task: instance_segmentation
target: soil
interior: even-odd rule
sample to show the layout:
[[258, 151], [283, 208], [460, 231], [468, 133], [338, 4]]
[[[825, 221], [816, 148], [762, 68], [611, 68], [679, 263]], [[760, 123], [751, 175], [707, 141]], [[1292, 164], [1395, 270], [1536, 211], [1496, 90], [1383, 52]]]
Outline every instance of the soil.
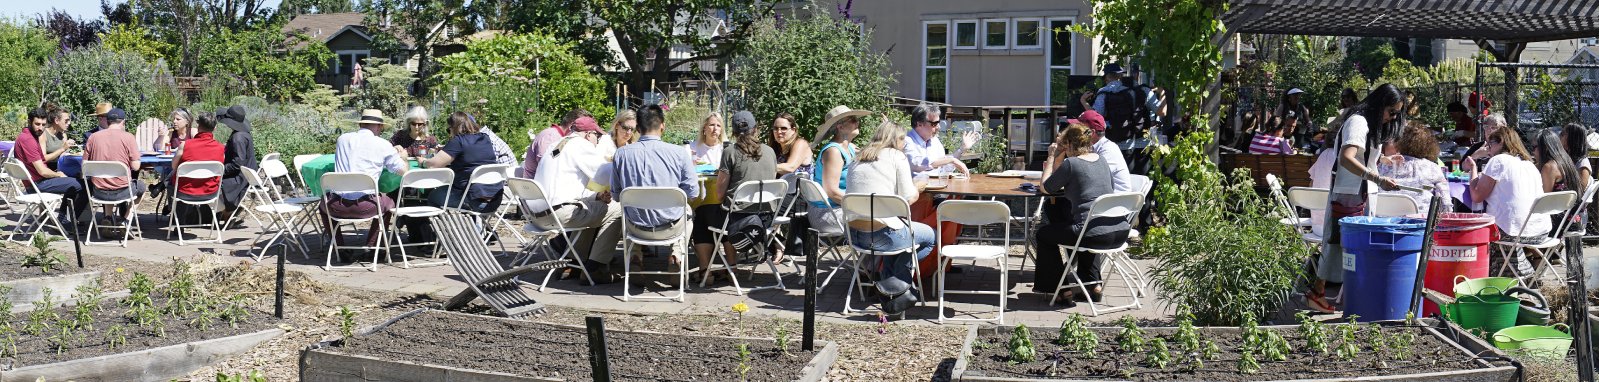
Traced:
[[[1175, 328], [1146, 328], [1144, 338], [1150, 342], [1156, 337], [1164, 338], [1172, 349], [1172, 362], [1164, 370], [1143, 365], [1144, 353], [1130, 354], [1116, 351], [1119, 328], [1092, 328], [1100, 339], [1095, 359], [1067, 351], [1052, 342], [1059, 336], [1056, 328], [1036, 328], [1030, 333], [1040, 361], [1021, 363], [1010, 363], [1007, 343], [1011, 334], [1008, 328], [1001, 333], [986, 329], [980, 330], [968, 366], [968, 371], [980, 371], [989, 377], [1032, 378], [1078, 378], [1093, 379], [1110, 377], [1140, 381], [1163, 381], [1182, 380], [1227, 381], [1285, 380], [1398, 375], [1479, 368], [1470, 358], [1443, 341], [1426, 333], [1420, 328], [1386, 327], [1383, 332], [1392, 334], [1400, 330], [1416, 330], [1418, 335], [1411, 355], [1396, 358], [1392, 353], [1380, 353], [1370, 345], [1375, 334], [1364, 328], [1356, 334], [1360, 350], [1354, 360], [1344, 361], [1331, 354], [1323, 355], [1311, 350], [1296, 330], [1289, 328], [1262, 328], [1283, 335], [1293, 352], [1282, 362], [1270, 362], [1256, 355], [1261, 370], [1256, 374], [1241, 374], [1236, 367], [1242, 340], [1238, 333], [1199, 329], [1201, 338], [1215, 341], [1220, 350], [1218, 360], [1204, 360], [1202, 367], [1192, 370], [1187, 355], [1181, 354], [1172, 338]], [[1330, 350], [1341, 343], [1335, 332], [1329, 332]], [[1329, 331], [1339, 325], [1327, 325]]]
[[[93, 320], [92, 329], [86, 328], [72, 331], [73, 340], [69, 340], [66, 349], [59, 349], [56, 340], [61, 334], [61, 323], [72, 319], [73, 311], [70, 307], [54, 309], [59, 321], [48, 321], [49, 327], [41, 335], [32, 335], [21, 332], [30, 314], [18, 314], [9, 325], [16, 330], [16, 353], [14, 357], [0, 360], [0, 364], [10, 364], [14, 367], [22, 367], [95, 357], [256, 332], [272, 327], [278, 321], [268, 314], [246, 308], [251, 315], [234, 326], [223, 320], [215, 319], [205, 330], [191, 321], [193, 317], [178, 317], [163, 315], [164, 333], [159, 333], [152, 327], [142, 328], [127, 316], [127, 308], [114, 301], [108, 301], [101, 304], [99, 309], [92, 312]], [[125, 343], [112, 347], [113, 336], [107, 330], [118, 325], [122, 326]], [[158, 300], [156, 306], [164, 306], [163, 302]]]
[[[426, 312], [401, 320], [377, 332], [334, 344], [333, 351], [391, 359], [529, 376], [584, 380], [592, 379], [589, 363], [587, 335], [585, 329], [522, 321], [492, 319], [464, 320], [463, 316], [431, 312]], [[606, 338], [613, 380], [673, 380], [684, 381], [740, 379], [737, 343], [747, 343], [750, 351], [746, 381], [787, 381], [795, 379], [816, 353], [799, 350], [798, 335], [791, 336], [788, 355], [783, 354], [770, 339], [737, 340], [652, 333], [634, 333], [608, 330]], [[516, 352], [505, 352], [509, 348], [539, 349], [537, 358]]]
[[79, 273], [87, 270], [77, 268], [69, 253], [63, 254], [58, 251], [57, 255], [66, 262], [52, 268], [49, 273], [42, 272], [42, 268], [22, 265], [24, 260], [21, 250], [18, 245], [9, 243], [0, 244], [0, 281], [12, 280]]

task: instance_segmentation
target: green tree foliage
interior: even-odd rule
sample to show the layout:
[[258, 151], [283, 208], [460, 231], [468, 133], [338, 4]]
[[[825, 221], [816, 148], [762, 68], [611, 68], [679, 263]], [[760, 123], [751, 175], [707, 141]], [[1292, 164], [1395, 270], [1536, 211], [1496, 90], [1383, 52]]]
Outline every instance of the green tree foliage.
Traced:
[[74, 118], [72, 131], [85, 131], [93, 125], [95, 119], [86, 117], [98, 102], [109, 102], [126, 111], [132, 123], [153, 117], [164, 117], [169, 110], [160, 110], [163, 100], [174, 98], [170, 75], [162, 65], [150, 62], [137, 54], [113, 51], [98, 47], [67, 51], [51, 60], [41, 72], [46, 101], [52, 102], [82, 117]]
[[528, 34], [507, 34], [468, 43], [466, 52], [440, 58], [438, 98], [452, 97], [468, 111], [477, 115], [478, 121], [490, 127], [519, 153], [529, 144], [525, 130], [536, 131], [548, 126], [569, 110], [579, 107], [586, 109], [603, 122], [616, 112], [608, 103], [606, 81], [591, 73], [583, 58], [574, 53], [572, 44], [562, 42], [547, 34], [532, 33]]
[[390, 116], [403, 115], [407, 107], [414, 99], [410, 95], [410, 88], [416, 82], [412, 72], [403, 66], [388, 64], [386, 59], [378, 58], [368, 58], [362, 68], [365, 77], [363, 86], [347, 90], [346, 96], [350, 97], [348, 104], [356, 109], [378, 109]]
[[1222, 55], [1214, 40], [1223, 28], [1218, 16], [1226, 7], [1225, 2], [1214, 0], [1093, 0], [1096, 9], [1092, 24], [1073, 27], [1081, 34], [1101, 37], [1101, 61], [1132, 58], [1150, 72], [1160, 74], [1160, 86], [1167, 88], [1184, 110], [1199, 111], [1207, 95], [1207, 85], [1219, 77]]
[[203, 37], [200, 50], [195, 58], [201, 72], [211, 76], [227, 76], [236, 77], [246, 94], [259, 96], [276, 101], [287, 100], [313, 88], [315, 73], [326, 67], [334, 57], [333, 53], [324, 45], [298, 33], [287, 38], [276, 26], [265, 26], [260, 28], [235, 31], [225, 30]]
[[[753, 37], [754, 23], [768, 18], [776, 1], [728, 0], [591, 0], [589, 12], [610, 27], [627, 69], [626, 80], [634, 93], [648, 88], [652, 82], [666, 82], [671, 71], [684, 65], [704, 60], [714, 61], [729, 57], [741, 51], [747, 39]], [[689, 48], [691, 56], [683, 59], [652, 59], [652, 57], [670, 57], [672, 48], [680, 46]]]
[[[1297, 87], [1307, 91], [1301, 97], [1301, 102], [1311, 109], [1311, 121], [1315, 121], [1319, 124], [1335, 114], [1339, 106], [1339, 97], [1343, 88], [1343, 79], [1354, 74], [1349, 68], [1343, 65], [1342, 56], [1336, 39], [1327, 37], [1287, 36], [1285, 48], [1280, 58], [1280, 64], [1274, 65], [1280, 89]], [[1273, 104], [1280, 101], [1281, 94], [1276, 94]], [[1365, 88], [1356, 91], [1363, 92]]]
[[303, 14], [324, 14], [350, 12], [354, 10], [354, 3], [350, 0], [283, 0], [273, 17], [277, 19], [291, 19], [295, 16]]
[[[780, 26], [773, 20], [762, 21], [753, 27], [756, 31], [749, 42], [749, 50], [733, 59], [737, 69], [732, 72], [732, 86], [745, 91], [749, 107], [761, 122], [769, 121], [784, 112], [794, 114], [801, 137], [812, 137], [828, 110], [838, 105], [881, 112], [889, 109], [886, 95], [890, 94], [895, 75], [885, 54], [870, 48], [872, 30], [864, 30], [861, 25], [834, 17], [831, 11], [813, 5], [813, 13], [786, 19]], [[874, 119], [861, 125], [876, 125]]]
[[[339, 134], [354, 128], [353, 117], [347, 114], [321, 111], [309, 105], [288, 103], [275, 103], [256, 97], [237, 97], [230, 104], [243, 106], [252, 128], [252, 134], [259, 153], [280, 152], [286, 158], [304, 154], [331, 153], [334, 149], [334, 144]], [[225, 126], [218, 126], [218, 138], [223, 139]], [[199, 110], [214, 110], [219, 105], [205, 108]]]
[[608, 46], [604, 25], [590, 22], [588, 17], [592, 4], [587, 0], [497, 0], [472, 2], [468, 16], [483, 25], [485, 29], [510, 31], [520, 33], [543, 33], [551, 35], [562, 41], [572, 42], [574, 52], [583, 57], [591, 67], [611, 67], [621, 63]]
[[165, 53], [172, 48], [170, 44], [152, 37], [149, 30], [135, 25], [116, 25], [106, 32], [99, 35], [103, 47], [110, 50], [137, 54], [152, 62], [162, 61], [166, 58]]
[[1348, 53], [1345, 58], [1346, 65], [1352, 67], [1368, 80], [1375, 80], [1380, 77], [1387, 66], [1396, 56], [1391, 40], [1383, 38], [1359, 38], [1347, 46]]
[[477, 27], [467, 16], [466, 0], [364, 0], [360, 7], [367, 14], [363, 24], [373, 39], [374, 53], [383, 56], [405, 53], [414, 53], [417, 60], [417, 77], [421, 79], [419, 93], [425, 93], [426, 89], [433, 84], [431, 78], [438, 68], [434, 55], [433, 44], [450, 37], [445, 34], [453, 30], [459, 35], [471, 34]]
[[47, 34], [45, 30], [19, 20], [0, 20], [0, 105], [19, 106], [37, 106], [41, 97], [39, 83], [39, 71], [56, 51], [56, 41]]

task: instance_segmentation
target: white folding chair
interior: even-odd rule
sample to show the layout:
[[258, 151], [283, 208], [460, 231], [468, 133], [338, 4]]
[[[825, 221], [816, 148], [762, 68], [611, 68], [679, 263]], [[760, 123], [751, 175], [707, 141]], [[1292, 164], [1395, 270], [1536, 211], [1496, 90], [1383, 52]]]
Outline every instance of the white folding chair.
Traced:
[[309, 225], [320, 234], [323, 226], [311, 214], [321, 209], [315, 206], [320, 203], [322, 195], [312, 195], [313, 191], [308, 187], [308, 180], [304, 171], [305, 165], [321, 156], [323, 154], [303, 154], [292, 157], [293, 170], [296, 176], [290, 179], [298, 179], [302, 190], [298, 190], [295, 197], [284, 200], [288, 203], [300, 205], [306, 209], [307, 218], [302, 220], [302, 227], [298, 228], [301, 232], [305, 232], [303, 225]]
[[[988, 244], [967, 244], [945, 245], [940, 241], [938, 245], [939, 266], [936, 271], [936, 278], [938, 286], [938, 302], [939, 322], [942, 323], [946, 320], [959, 321], [995, 321], [1003, 325], [1005, 308], [1008, 297], [1008, 249], [1010, 244], [1011, 212], [1007, 204], [997, 201], [946, 200], [937, 207], [937, 226], [938, 237], [942, 237], [942, 228], [945, 222], [951, 222], [966, 226], [975, 226], [980, 233], [985, 226], [1002, 225], [1003, 245], [999, 246]], [[945, 261], [957, 261], [969, 260], [974, 264], [978, 261], [996, 261], [1000, 276], [997, 290], [984, 291], [974, 290], [946, 290]], [[998, 312], [994, 318], [984, 319], [958, 319], [944, 315], [946, 294], [999, 295]]]
[[1372, 194], [1370, 202], [1370, 215], [1376, 217], [1402, 217], [1415, 215], [1421, 213], [1421, 207], [1417, 205], [1414, 199], [1402, 194], [1383, 192], [1383, 193]]
[[[1150, 193], [1153, 186], [1153, 181], [1148, 177], [1143, 175], [1129, 174], [1130, 192], [1138, 193], [1144, 196], [1144, 202], [1147, 203], [1150, 199]], [[1137, 220], [1140, 215], [1136, 213], [1129, 217], [1129, 222], [1133, 228], [1129, 232], [1131, 239], [1137, 239], [1141, 237], [1141, 231], [1137, 228], [1142, 226]], [[1139, 205], [1140, 211], [1146, 207]]]
[[[810, 227], [817, 239], [818, 252], [815, 258], [815, 263], [807, 266], [819, 267], [824, 257], [830, 257], [836, 263], [818, 286], [817, 291], [823, 290], [838, 271], [843, 268], [849, 268], [853, 269], [854, 263], [838, 250], [838, 247], [847, 244], [848, 229], [841, 223], [833, 227]], [[804, 202], [807, 206], [803, 212], [795, 212], [794, 219], [808, 219], [808, 206], [819, 204], [833, 205], [820, 185], [810, 178], [801, 178], [796, 182], [799, 186], [799, 200]]]
[[158, 118], [148, 118], [134, 129], [136, 149], [142, 152], [160, 151], [156, 148], [154, 143], [159, 140], [160, 136], [170, 130], [169, 126]]
[[[744, 292], [734, 272], [738, 264], [727, 264], [726, 259], [725, 247], [722, 243], [725, 236], [729, 234], [729, 225], [732, 221], [733, 214], [746, 214], [750, 213], [761, 214], [766, 231], [764, 242], [755, 244], [755, 249], [772, 272], [777, 280], [775, 285], [753, 288], [749, 291], [769, 289], [787, 289], [782, 279], [783, 275], [768, 257], [767, 248], [775, 237], [775, 232], [771, 228], [778, 207], [787, 191], [787, 184], [784, 180], [746, 181], [736, 186], [728, 198], [732, 203], [721, 227], [706, 227], [712, 234], [714, 248], [710, 266], [703, 270], [704, 274], [700, 284], [702, 288], [710, 281], [710, 272], [726, 270], [733, 282], [736, 293], [740, 295]], [[750, 281], [754, 278], [754, 265], [751, 266]]]
[[[331, 214], [326, 203], [322, 204], [321, 211], [324, 216], [332, 221], [333, 230], [329, 234], [327, 256], [324, 270], [347, 269], [365, 269], [376, 272], [378, 257], [387, 247], [387, 225], [384, 217], [385, 211], [380, 203], [373, 215], [358, 217], [336, 217]], [[321, 175], [321, 183], [324, 193], [363, 193], [375, 195], [380, 193], [377, 179], [363, 173], [329, 172]], [[378, 226], [376, 244], [372, 246], [346, 246], [340, 244], [339, 226], [352, 225], [358, 230], [360, 222]], [[347, 266], [336, 267], [331, 264], [336, 252], [343, 249], [373, 250], [373, 260], [370, 267], [360, 267], [358, 263]]]
[[[512, 228], [508, 230], [520, 245], [525, 245], [529, 242], [521, 233], [512, 226], [506, 216], [517, 211], [520, 204], [520, 199], [513, 194], [509, 193], [503, 193], [503, 198], [502, 202], [494, 213], [495, 222], [486, 230], [490, 232], [499, 232], [499, 227], [504, 226]], [[515, 173], [518, 167], [507, 165], [503, 166], [503, 175], [505, 179], [515, 177]]]
[[[625, 210], [631, 208], [637, 210], [661, 210], [673, 208], [683, 208], [685, 213], [680, 222], [670, 229], [674, 230], [668, 238], [659, 240], [646, 239], [638, 236], [645, 228], [637, 226], [625, 217], [621, 219], [623, 224], [624, 269], [623, 284], [624, 290], [623, 301], [634, 299], [662, 299], [683, 302], [686, 294], [686, 286], [688, 282], [688, 268], [686, 254], [689, 250], [688, 235], [690, 227], [686, 194], [680, 189], [673, 187], [633, 187], [622, 190], [620, 206]], [[632, 251], [638, 246], [670, 247], [671, 255], [678, 265], [677, 271], [635, 271], [631, 269], [633, 256]], [[635, 274], [670, 275], [677, 276], [678, 291], [676, 295], [664, 296], [636, 296], [631, 293], [630, 277]]]
[[[175, 171], [178, 182], [188, 181], [193, 182], [202, 182], [208, 179], [216, 179], [219, 188], [207, 198], [202, 200], [187, 200], [177, 197], [178, 191], [171, 192], [170, 203], [174, 211], [170, 214], [168, 235], [169, 239], [175, 234], [180, 246], [191, 242], [196, 243], [220, 243], [222, 239], [222, 227], [217, 218], [216, 208], [221, 192], [220, 185], [225, 165], [217, 161], [182, 162]], [[184, 225], [179, 218], [180, 214], [176, 211], [180, 204], [198, 208], [203, 207], [208, 211], [211, 218], [209, 224], [198, 224]], [[211, 228], [216, 235], [212, 240], [200, 241], [184, 241], [183, 228]]]
[[[1560, 253], [1557, 249], [1564, 246], [1563, 235], [1572, 220], [1568, 218], [1554, 223], [1551, 232], [1534, 243], [1524, 243], [1506, 239], [1513, 236], [1509, 233], [1502, 233], [1501, 240], [1493, 243], [1502, 249], [1503, 259], [1500, 270], [1501, 274], [1509, 274], [1521, 281], [1522, 285], [1533, 285], [1550, 266], [1548, 259], [1550, 255]], [[1579, 199], [1574, 191], [1560, 191], [1544, 194], [1535, 199], [1527, 215], [1522, 218], [1522, 227], [1526, 227], [1531, 218], [1536, 215], [1549, 215], [1552, 220], [1558, 215], [1569, 211]], [[1514, 266], [1516, 257], [1524, 255], [1529, 251], [1539, 254], [1538, 264], [1533, 264], [1534, 268], [1532, 274], [1524, 275]]]
[[1297, 210], [1289, 201], [1285, 193], [1280, 179], [1274, 174], [1267, 173], [1265, 177], [1270, 192], [1270, 196], [1281, 212], [1285, 216], [1279, 219], [1280, 223], [1292, 227], [1298, 231], [1304, 231], [1309, 229], [1310, 225], [1310, 218], [1299, 218]]
[[[842, 203], [844, 222], [872, 219], [899, 219], [906, 227], [902, 229], [909, 230], [911, 212], [909, 204], [905, 199], [896, 195], [866, 194], [852, 193], [846, 195]], [[864, 288], [873, 286], [872, 281], [861, 282], [859, 269], [862, 269], [866, 256], [881, 256], [890, 257], [902, 254], [912, 254], [916, 251], [914, 233], [908, 233], [911, 239], [906, 247], [881, 250], [874, 250], [853, 242], [853, 235], [847, 235], [854, 255], [854, 267], [857, 271], [853, 273], [843, 312], [847, 314], [854, 312], [849, 299], [859, 290], [861, 299], [865, 300]], [[910, 268], [920, 304], [925, 300], [919, 273], [919, 264], [913, 264]]]
[[[1111, 311], [1131, 308], [1136, 309], [1141, 307], [1141, 299], [1137, 291], [1138, 285], [1132, 274], [1137, 272], [1136, 266], [1126, 256], [1127, 243], [1123, 241], [1118, 247], [1110, 249], [1098, 249], [1082, 247], [1082, 241], [1088, 229], [1083, 229], [1073, 246], [1061, 246], [1068, 252], [1065, 271], [1053, 293], [1050, 304], [1054, 305], [1058, 299], [1061, 291], [1074, 286], [1084, 296], [1090, 296], [1088, 286], [1093, 285], [1107, 285], [1104, 280], [1085, 282], [1082, 279], [1068, 285], [1067, 280], [1074, 278], [1074, 265], [1078, 262], [1095, 260], [1079, 258], [1080, 254], [1086, 253], [1106, 256], [1104, 263], [1111, 265], [1113, 270], [1119, 275], [1132, 291], [1132, 304], [1102, 308], [1090, 298], [1086, 299], [1094, 316]], [[1116, 193], [1099, 196], [1090, 206], [1087, 216], [1089, 220], [1113, 218], [1126, 218], [1129, 214], [1137, 214], [1137, 208], [1142, 202], [1143, 195], [1133, 193]]]
[[[496, 164], [492, 165], [483, 165], [474, 169], [470, 176], [466, 187], [463, 191], [463, 197], [453, 206], [445, 206], [450, 209], [473, 214], [479, 227], [483, 229], [482, 239], [485, 243], [496, 234], [493, 228], [497, 226], [499, 222], [485, 224], [489, 218], [497, 218], [503, 222], [504, 218], [496, 210], [479, 212], [462, 208], [465, 204], [474, 187], [487, 187], [506, 184], [508, 178], [506, 175], [509, 165]], [[508, 252], [502, 239], [500, 245], [503, 253]]]
[[282, 244], [286, 251], [291, 248], [298, 250], [304, 258], [309, 259], [309, 251], [304, 245], [302, 236], [293, 230], [296, 222], [303, 214], [304, 209], [302, 206], [284, 203], [277, 189], [266, 183], [259, 171], [253, 171], [245, 168], [240, 170], [250, 187], [246, 192], [257, 193], [256, 198], [263, 202], [253, 207], [256, 211], [266, 215], [268, 219], [255, 239], [254, 243], [261, 243], [261, 238], [271, 231], [272, 235], [260, 248], [260, 253], [256, 252], [252, 243], [251, 257], [257, 262], [262, 261], [272, 246]]
[[[137, 216], [135, 196], [133, 192], [131, 172], [125, 163], [114, 161], [83, 161], [81, 169], [81, 176], [85, 191], [92, 212], [94, 207], [108, 205], [115, 207], [127, 203], [128, 207], [126, 216], [121, 216], [123, 236], [118, 242], [95, 241], [95, 237], [105, 239], [100, 233], [99, 219], [92, 213], [89, 228], [90, 235], [88, 239], [83, 242], [87, 245], [119, 245], [125, 248], [128, 240], [140, 236], [132, 234], [136, 229], [142, 233], [142, 228], [139, 224]], [[102, 200], [95, 197], [95, 193], [88, 191], [96, 188], [91, 180], [95, 178], [122, 178], [128, 180], [129, 185], [126, 189], [126, 196], [113, 200]]]
[[[512, 178], [506, 181], [506, 188], [512, 193], [517, 195], [524, 203], [524, 209], [529, 215], [524, 230], [534, 239], [523, 249], [520, 263], [524, 264], [531, 260], [533, 250], [539, 250], [545, 254], [548, 261], [570, 261], [569, 267], [577, 267], [591, 286], [595, 284], [583, 263], [581, 255], [577, 254], [574, 238], [579, 232], [592, 227], [581, 227], [567, 226], [554, 215], [553, 210], [561, 206], [548, 205], [542, 185], [533, 180], [524, 178]], [[559, 256], [551, 257], [550, 240], [558, 236], [568, 244]], [[565, 270], [563, 267], [550, 270], [539, 286], [539, 290], [543, 291], [551, 277], [558, 271]]]
[[[9, 184], [15, 196], [12, 202], [21, 204], [25, 207], [20, 213], [20, 218], [7, 237], [7, 241], [18, 241], [13, 240], [18, 233], [26, 231], [29, 240], [47, 226], [53, 226], [57, 232], [64, 235], [65, 230], [54, 212], [59, 209], [64, 199], [62, 195], [43, 192], [28, 193], [37, 188], [28, 172], [20, 161], [13, 159], [6, 161], [3, 167], [6, 175], [12, 180]], [[71, 200], [67, 201], [70, 209]]]
[[[1324, 188], [1295, 187], [1288, 189], [1287, 198], [1292, 207], [1304, 209], [1311, 211], [1323, 211], [1327, 209], [1330, 198], [1329, 190]], [[1322, 235], [1312, 232], [1308, 228], [1301, 233], [1301, 239], [1313, 248], [1319, 248], [1323, 241]]]
[[[406, 243], [401, 235], [399, 229], [392, 229], [391, 234], [394, 247], [398, 248], [402, 258], [402, 267], [408, 269], [414, 266], [431, 266], [448, 264], [449, 260], [440, 258], [439, 253], [443, 248], [437, 245], [437, 240], [426, 242]], [[407, 189], [446, 193], [445, 200], [449, 198], [450, 186], [453, 179], [453, 171], [447, 168], [410, 170], [402, 177], [399, 189], [399, 194], [404, 195]], [[405, 206], [403, 197], [393, 211], [395, 228], [401, 217], [416, 219], [427, 219], [442, 214], [444, 209], [427, 205]], [[435, 249], [429, 261], [413, 264], [410, 260], [411, 256], [406, 253], [406, 246], [434, 245]]]

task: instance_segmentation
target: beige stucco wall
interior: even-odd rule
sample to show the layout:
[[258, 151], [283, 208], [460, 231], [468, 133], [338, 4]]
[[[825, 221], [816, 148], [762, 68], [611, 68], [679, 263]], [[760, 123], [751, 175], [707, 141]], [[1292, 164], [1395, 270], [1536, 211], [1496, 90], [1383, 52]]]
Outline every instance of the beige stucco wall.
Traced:
[[[1572, 58], [1582, 46], [1579, 39], [1570, 39], [1542, 42], [1532, 42], [1523, 50], [1520, 62], [1525, 63], [1550, 63], [1559, 64], [1564, 63]], [[1451, 40], [1435, 40], [1434, 45], [1434, 58], [1439, 61], [1457, 58], [1472, 59], [1480, 49], [1476, 43], [1470, 40]]]
[[[873, 48], [887, 52], [898, 77], [897, 95], [909, 98], [921, 98], [923, 86], [923, 21], [934, 21], [1000, 18], [1038, 18], [1073, 17], [1078, 24], [1090, 22], [1092, 6], [1081, 0], [855, 0], [850, 15], [874, 30]], [[1048, 82], [1045, 49], [1020, 50], [1012, 49], [984, 49], [980, 46], [975, 50], [951, 50], [949, 63], [948, 102], [955, 105], [978, 106], [1031, 106], [1047, 104], [1047, 90]], [[1097, 73], [1097, 66], [1093, 65], [1098, 46], [1082, 36], [1074, 36], [1073, 74], [1088, 75]], [[820, 5], [832, 9], [845, 0], [822, 0]], [[954, 27], [951, 23], [950, 34], [954, 35]], [[1048, 45], [1047, 37], [1040, 43]]]

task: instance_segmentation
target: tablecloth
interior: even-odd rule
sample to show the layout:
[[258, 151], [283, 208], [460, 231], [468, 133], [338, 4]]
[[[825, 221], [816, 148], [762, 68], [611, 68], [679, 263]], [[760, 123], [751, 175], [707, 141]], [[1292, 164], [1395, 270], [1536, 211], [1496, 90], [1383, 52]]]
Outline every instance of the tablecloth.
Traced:
[[[334, 171], [334, 154], [325, 154], [307, 162], [299, 169], [304, 176], [304, 182], [313, 195], [322, 195], [322, 190], [320, 183], [320, 179], [323, 174]], [[386, 171], [379, 178], [379, 188], [381, 192], [389, 193], [399, 189], [402, 176]], [[408, 162], [411, 169], [420, 168], [420, 164], [415, 159]]]

